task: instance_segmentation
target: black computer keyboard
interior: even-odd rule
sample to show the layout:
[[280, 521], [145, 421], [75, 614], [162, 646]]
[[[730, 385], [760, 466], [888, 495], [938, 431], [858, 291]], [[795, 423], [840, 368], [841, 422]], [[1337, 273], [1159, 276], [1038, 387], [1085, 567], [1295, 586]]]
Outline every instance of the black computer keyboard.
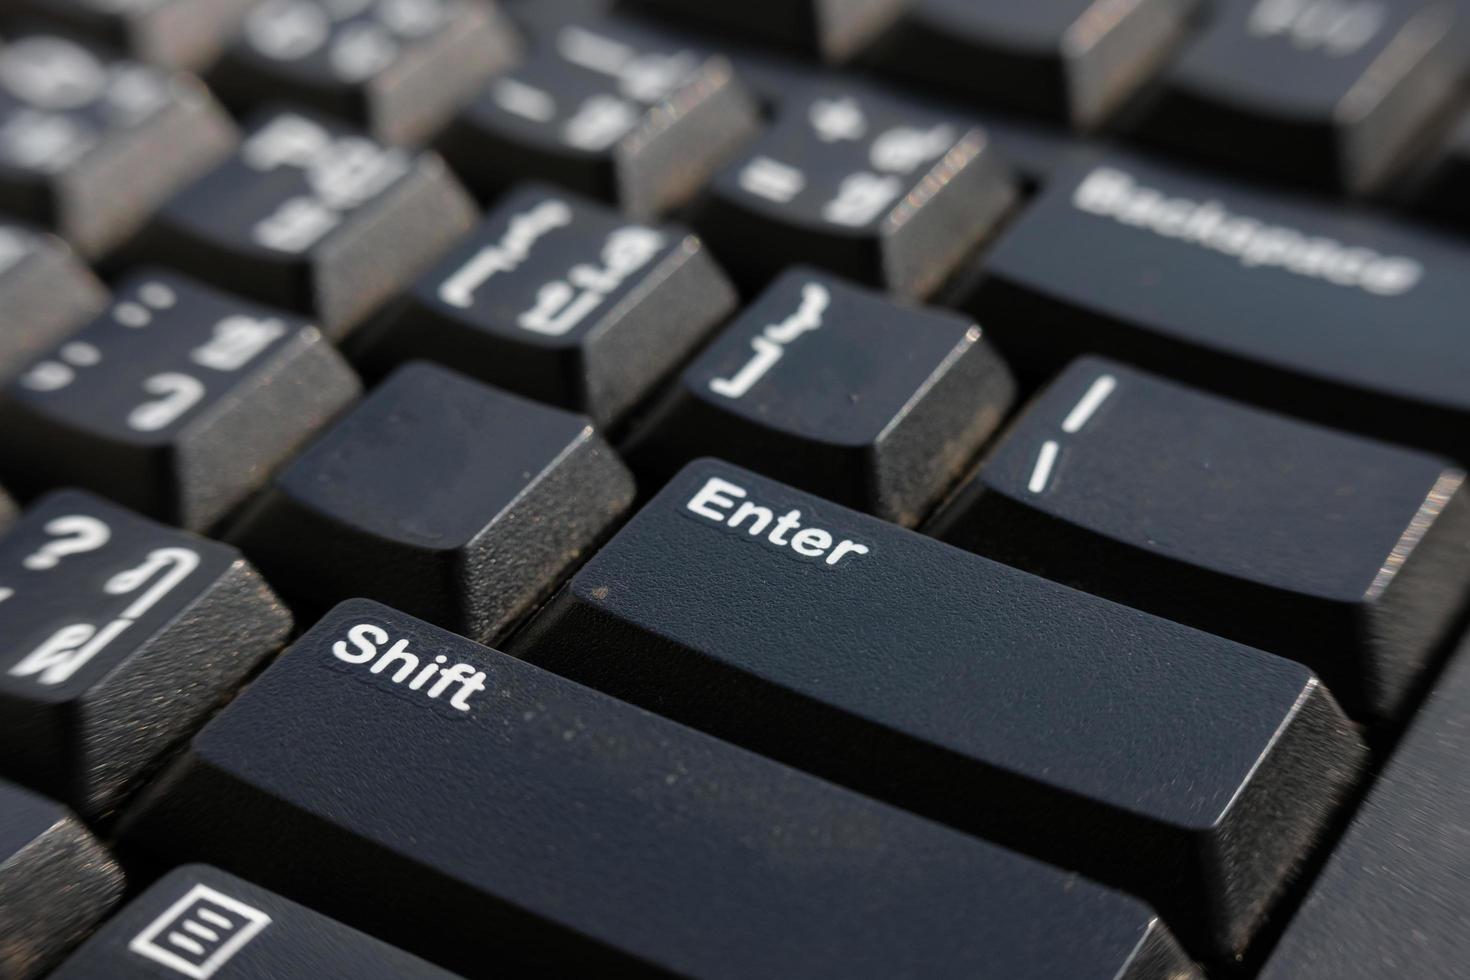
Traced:
[[1470, 973], [1470, 642], [1459, 652], [1470, 600], [1470, 99], [1470, 5], [1461, 0], [447, 0], [0, 0], [0, 980], [305, 980], [535, 976], [960, 977], [994, 980], [1454, 980]]

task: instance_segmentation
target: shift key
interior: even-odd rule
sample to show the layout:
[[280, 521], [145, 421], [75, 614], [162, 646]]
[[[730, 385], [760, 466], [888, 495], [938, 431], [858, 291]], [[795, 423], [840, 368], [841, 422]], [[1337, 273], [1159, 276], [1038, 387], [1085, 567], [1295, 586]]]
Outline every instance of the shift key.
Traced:
[[1360, 433], [1464, 456], [1470, 440], [1470, 340], [1462, 319], [1470, 303], [1470, 245], [1344, 205], [1313, 205], [1120, 155], [1083, 157], [1060, 171], [992, 249], [970, 303], [991, 339], [1023, 374], [1036, 380], [1079, 353], [1114, 357], [1235, 398]]
[[702, 460], [685, 468], [575, 576], [510, 650], [534, 663], [836, 782], [1143, 896], [1197, 955], [1240, 950], [1290, 871], [1310, 847], [1360, 765], [1362, 746], [1335, 702], [1306, 667], [1056, 584], [719, 462]]

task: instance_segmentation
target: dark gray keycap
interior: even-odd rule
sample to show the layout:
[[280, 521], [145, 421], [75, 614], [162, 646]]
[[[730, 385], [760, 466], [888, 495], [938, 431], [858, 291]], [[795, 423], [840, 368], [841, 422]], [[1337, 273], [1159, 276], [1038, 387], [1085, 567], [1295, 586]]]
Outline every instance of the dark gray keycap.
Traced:
[[463, 111], [440, 143], [446, 156], [478, 194], [489, 198], [516, 181], [535, 177], [611, 202], [636, 218], [647, 219], [687, 201], [723, 161], [756, 131], [756, 110], [724, 58], [658, 32], [607, 19], [566, 22], [544, 39], [523, 64], [492, 81]]
[[670, 18], [679, 18], [702, 27], [796, 48], [829, 61], [845, 60], [860, 51], [894, 21], [908, 0], [756, 0], [741, 4], [715, 3], [690, 3], [683, 0], [634, 0], [633, 5]]
[[997, 108], [1050, 117], [1084, 130], [1098, 126], [1145, 81], [1173, 50], [1198, 5], [1197, 0], [1143, 0], [1119, 4], [1108, 0], [1066, 0], [1044, 3], [1017, 3], [1012, 0], [915, 0], [874, 57], [881, 69]]
[[226, 155], [235, 141], [235, 128], [205, 89], [193, 78], [128, 61], [110, 61], [60, 36], [33, 34], [9, 42], [0, 51], [0, 209], [54, 229], [87, 256], [96, 257], [114, 248], [135, 233], [166, 198]]
[[352, 370], [315, 328], [291, 316], [229, 296], [172, 273], [144, 269], [121, 283], [112, 308], [35, 362], [0, 393], [0, 469], [25, 493], [63, 485], [85, 487], [141, 511], [195, 531], [209, 528], [268, 480], [272, 472], [355, 399], [361, 387]]
[[298, 978], [317, 980], [455, 980], [451, 974], [281, 896], [208, 866], [192, 865], [173, 870], [128, 904], [49, 976], [49, 980], [160, 980], [178, 975], [213, 980], [280, 980]]
[[633, 480], [585, 418], [493, 389], [434, 365], [413, 363], [399, 370], [280, 474], [232, 536], [278, 588], [324, 605], [359, 595], [382, 600], [477, 639], [498, 636], [554, 588], [560, 576], [603, 536], [633, 500]]
[[173, 742], [191, 731], [268, 655], [279, 649], [290, 630], [291, 617], [235, 549], [157, 524], [82, 492], [64, 491], [42, 498], [0, 541], [0, 743], [6, 745], [0, 772], [65, 801], [89, 817], [104, 816]]
[[295, 103], [343, 118], [379, 140], [394, 143], [419, 142], [435, 134], [491, 74], [509, 67], [518, 52], [517, 35], [492, 0], [279, 0], [264, 0], [252, 8], [236, 40], [210, 78], [211, 86], [229, 105], [252, 109], [278, 102]]
[[1264, 980], [1377, 980], [1389, 977], [1448, 978], [1460, 976], [1470, 955], [1470, 935], [1465, 928], [1465, 910], [1470, 907], [1470, 823], [1470, 771], [1464, 763], [1470, 751], [1470, 648], [1460, 648], [1383, 770], [1259, 976]]
[[600, 426], [613, 422], [638, 402], [736, 308], [735, 291], [697, 237], [678, 227], [637, 225], [607, 208], [541, 184], [522, 187], [501, 200], [483, 223], [416, 284], [391, 314], [353, 339], [358, 358], [374, 373], [413, 357], [432, 359], [499, 387], [588, 414]]
[[291, 111], [262, 114], [235, 156], [170, 200], [153, 222], [139, 251], [141, 257], [176, 268], [265, 303], [299, 311], [314, 320], [330, 338], [339, 338], [391, 297], [404, 289], [474, 224], [473, 204], [436, 155], [386, 147], [337, 124]]
[[1460, 314], [1470, 303], [1469, 246], [1370, 215], [1294, 201], [1120, 155], [1079, 161], [1059, 171], [986, 255], [980, 288], [967, 304], [1015, 368], [1041, 378], [1081, 352], [1108, 355], [1240, 399], [1392, 441], [1452, 451], [1465, 450], [1470, 432], [1470, 348]]
[[8, 980], [31, 980], [39, 977], [98, 924], [117, 902], [123, 890], [123, 875], [110, 856], [82, 824], [60, 805], [0, 779], [0, 938], [0, 974]]
[[870, 91], [826, 86], [809, 89], [784, 104], [777, 122], [714, 179], [695, 223], [719, 259], [747, 288], [756, 289], [791, 264], [810, 263], [905, 296], [922, 297], [934, 291], [956, 268], [964, 254], [989, 232], [1014, 199], [1015, 184], [984, 131], [965, 120]]
[[12, 0], [7, 4], [27, 17], [44, 18], [64, 31], [76, 33], [96, 43], [125, 52], [130, 58], [167, 67], [200, 70], [211, 64], [240, 25], [241, 19], [257, 0]]
[[516, 640], [512, 652], [574, 679], [854, 788], [1145, 896], [1193, 949], [1212, 954], [1241, 948], [1353, 779], [1362, 755], [1361, 743], [1331, 697], [1305, 667], [1012, 569], [721, 463], [706, 461], [686, 468], [584, 567]]
[[1462, 469], [1441, 458], [1307, 424], [1186, 388], [1108, 361], [1088, 357], [1073, 364], [1030, 405], [934, 529], [943, 539], [1015, 566], [1311, 665], [1350, 712], [1384, 716], [1395, 714], [1452, 625], [1470, 590], [1470, 513]]
[[795, 268], [780, 277], [696, 358], [629, 452], [636, 469], [650, 468], [665, 478], [694, 457], [713, 455], [910, 527], [919, 521], [999, 425], [1014, 396], [1014, 381], [970, 319], [934, 310], [898, 304], [884, 296], [810, 269]]
[[1148, 135], [1175, 148], [1249, 172], [1360, 193], [1380, 187], [1412, 153], [1426, 126], [1448, 106], [1458, 79], [1470, 66], [1465, 9], [1437, 0], [1222, 0], [1213, 4], [1213, 19], [1162, 76], [1160, 99], [1143, 124]]
[[107, 304], [108, 291], [61, 240], [21, 225], [0, 221], [0, 380], [8, 379], [41, 353], [83, 325]]
[[[168, 858], [200, 859], [249, 871], [261, 883], [450, 968], [480, 976], [514, 974], [601, 976], [662, 972], [693, 977], [996, 976], [1012, 980], [1194, 977], [1194, 972], [1151, 911], [1131, 899], [781, 766], [374, 603], [356, 599], [335, 608], [195, 738], [176, 767], [144, 798], [120, 831], [128, 846]], [[590, 633], [577, 642], [591, 652], [598, 642]]]

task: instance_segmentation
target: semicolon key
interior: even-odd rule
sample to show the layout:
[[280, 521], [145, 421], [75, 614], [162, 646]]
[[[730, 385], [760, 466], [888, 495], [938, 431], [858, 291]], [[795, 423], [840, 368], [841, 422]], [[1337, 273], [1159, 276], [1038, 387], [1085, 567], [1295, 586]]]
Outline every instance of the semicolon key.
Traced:
[[[151, 860], [204, 861], [232, 871], [447, 968], [475, 976], [677, 976], [699, 978], [1003, 977], [1013, 980], [1197, 980], [1199, 975], [1152, 910], [1131, 898], [772, 762], [375, 603], [354, 599], [331, 610], [190, 742], [178, 760], [138, 801], [118, 829], [124, 853]], [[594, 633], [576, 640], [589, 653], [599, 647]]]
[[339, 339], [409, 284], [474, 224], [474, 204], [436, 154], [383, 146], [338, 123], [290, 110], [258, 114], [237, 154], [172, 198], [160, 211], [135, 248], [135, 260], [166, 265], [264, 303], [303, 313], [333, 339]]
[[1445, 459], [1308, 424], [1209, 395], [1101, 359], [1085, 358], [1073, 364], [1028, 407], [930, 531], [952, 543], [1061, 582], [1301, 661], [1313, 668], [1350, 712], [1392, 717], [1450, 630], [1470, 591], [1470, 515], [1464, 471]]
[[1141, 122], [1144, 135], [1181, 151], [1251, 173], [1356, 193], [1372, 192], [1393, 177], [1414, 154], [1429, 127], [1451, 103], [1459, 81], [1470, 67], [1470, 48], [1465, 42], [1467, 10], [1442, 0], [1221, 0], [1211, 4], [1213, 18], [1160, 76], [1157, 102]]
[[657, 15], [682, 20], [690, 25], [796, 49], [833, 63], [848, 60], [861, 51], [893, 23], [909, 0], [750, 0], [744, 3], [690, 3], [685, 0], [632, 0], [630, 5]]
[[523, 399], [432, 364], [413, 362], [399, 369], [280, 473], [229, 535], [286, 595], [323, 606], [356, 596], [379, 599], [478, 640], [499, 636], [555, 588], [559, 578], [606, 534], [634, 499], [633, 479], [585, 417]]
[[724, 57], [691, 47], [686, 40], [609, 18], [572, 21], [562, 24], [516, 68], [495, 78], [464, 108], [440, 141], [441, 150], [477, 194], [489, 199], [516, 181], [533, 176], [614, 204], [634, 218], [647, 220], [686, 202], [704, 183], [712, 171], [757, 130], [757, 110]]
[[0, 52], [0, 210], [54, 230], [90, 259], [113, 250], [138, 231], [166, 198], [227, 155], [237, 138], [233, 124], [197, 79], [134, 62], [108, 60], [67, 38], [44, 34], [27, 34], [8, 40]]
[[836, 782], [1142, 896], [1198, 956], [1241, 950], [1350, 787], [1364, 757], [1363, 745], [1332, 697], [1304, 666], [1031, 575], [714, 460], [687, 466], [584, 566], [513, 642], [510, 652], [556, 672]]
[[434, 135], [489, 76], [511, 65], [520, 46], [516, 33], [493, 0], [389, 0], [372, 4], [363, 0], [265, 0], [251, 9], [233, 43], [208, 79], [212, 88], [228, 105], [253, 110], [272, 103], [294, 103], [345, 119], [376, 139], [392, 143], [419, 143]]
[[291, 315], [243, 301], [166, 271], [140, 270], [121, 283], [112, 306], [92, 323], [35, 361], [0, 392], [0, 473], [24, 494], [66, 485], [86, 488], [145, 513], [192, 530], [207, 530], [268, 480], [270, 474], [356, 398], [361, 387], [353, 371], [316, 329]]
[[74, 33], [100, 45], [126, 52], [129, 58], [166, 67], [197, 71], [208, 68], [241, 24], [242, 18], [257, 0], [11, 0], [6, 6], [16, 12], [18, 18], [42, 18], [62, 31]]
[[1010, 408], [1015, 386], [1008, 369], [982, 339], [980, 328], [964, 316], [908, 305], [812, 269], [794, 268], [775, 281], [701, 352], [626, 450], [635, 470], [649, 469], [664, 479], [693, 458], [710, 454], [907, 526], [915, 525], [961, 473]]
[[929, 108], [865, 89], [813, 85], [784, 102], [776, 122], [716, 176], [696, 209], [695, 224], [718, 258], [748, 291], [756, 290], [789, 265], [809, 263], [904, 296], [921, 298], [933, 292], [953, 273], [966, 253], [989, 233], [1015, 200], [1016, 184], [984, 129], [960, 118], [937, 114]]
[[698, 237], [676, 226], [636, 224], [609, 208], [544, 185], [524, 185], [500, 200], [478, 229], [448, 253], [387, 315], [351, 338], [354, 358], [373, 374], [412, 358], [428, 358], [507, 390], [588, 414], [600, 427], [613, 423], [648, 394], [655, 384], [682, 362], [737, 305], [735, 291]]
[[178, 975], [195, 980], [282, 980], [287, 977], [338, 980], [455, 980], [452, 974], [258, 886], [209, 866], [189, 865], [172, 870], [132, 900], [77, 949], [47, 980], [160, 980]]
[[262, 659], [280, 649], [291, 627], [291, 616], [234, 548], [152, 522], [80, 491], [61, 491], [36, 501], [0, 540], [0, 741], [7, 746], [0, 773], [63, 800], [91, 819], [105, 816], [176, 740], [186, 735], [241, 684]]
[[1470, 344], [1461, 313], [1470, 306], [1470, 244], [1340, 206], [1318, 206], [1119, 154], [1081, 159], [1057, 171], [981, 260], [981, 281], [964, 303], [1017, 372], [1039, 382], [1084, 352], [1112, 357], [1218, 393], [1351, 431], [1455, 454], [1470, 448]]
[[1195, 0], [1144, 0], [1117, 5], [1109, 0], [1055, 0], [1043, 4], [1017, 3], [1012, 0], [914, 0], [871, 57], [880, 71], [908, 78], [989, 107], [1052, 118], [1079, 130], [1095, 129], [1147, 80], [1174, 50], [1199, 3]]
[[124, 891], [123, 872], [90, 831], [63, 806], [0, 778], [0, 937], [0, 975], [9, 980], [37, 980], [110, 914]]
[[0, 220], [0, 381], [5, 381], [46, 350], [82, 326], [105, 307], [108, 301], [107, 289], [69, 247], [56, 237], [22, 225]]

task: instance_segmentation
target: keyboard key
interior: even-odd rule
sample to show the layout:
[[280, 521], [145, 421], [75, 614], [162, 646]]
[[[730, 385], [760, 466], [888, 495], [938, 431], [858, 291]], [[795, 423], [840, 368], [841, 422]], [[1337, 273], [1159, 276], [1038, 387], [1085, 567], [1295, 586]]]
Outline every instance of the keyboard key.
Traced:
[[1424, 181], [1411, 191], [1419, 208], [1428, 218], [1456, 223], [1461, 228], [1470, 217], [1470, 195], [1465, 194], [1470, 185], [1470, 111], [1461, 115], [1454, 124], [1438, 151], [1439, 157], [1430, 163]]
[[235, 156], [172, 199], [160, 212], [139, 251], [143, 258], [172, 267], [271, 305], [296, 310], [313, 319], [331, 339], [339, 339], [388, 299], [403, 290], [474, 224], [473, 204], [436, 155], [384, 147], [337, 124], [291, 112], [262, 115]]
[[89, 269], [58, 239], [0, 219], [0, 380], [12, 376], [45, 350], [83, 325], [106, 305], [109, 294]]
[[983, 281], [967, 304], [1011, 363], [1032, 378], [1043, 377], [1077, 354], [1090, 352], [1118, 358], [1227, 395], [1365, 434], [1452, 452], [1465, 448], [1470, 424], [1470, 350], [1459, 312], [1470, 303], [1470, 285], [1463, 274], [1470, 251], [1459, 242], [1335, 207], [1315, 207], [1117, 155], [1078, 162], [1059, 172], [985, 256]]
[[253, 570], [233, 548], [157, 524], [82, 492], [63, 490], [37, 501], [0, 541], [0, 733], [7, 750], [0, 767], [6, 775], [69, 803], [88, 817], [103, 817], [176, 740], [189, 733], [288, 637], [292, 619]]
[[62, 30], [80, 35], [95, 43], [126, 52], [130, 58], [167, 67], [197, 70], [210, 66], [239, 25], [243, 17], [256, 0], [9, 0], [8, 5], [29, 18], [45, 18]]
[[[1167, 978], [1196, 976], [1152, 913], [1128, 898], [770, 762], [373, 603], [355, 599], [330, 612], [193, 740], [178, 766], [145, 798], [120, 829], [125, 842], [142, 852], [251, 869], [258, 881], [442, 965], [479, 976], [491, 973], [597, 976], [659, 973], [695, 977], [989, 976], [1012, 978]], [[384, 881], [393, 882], [393, 902], [381, 901]]]
[[48, 980], [159, 980], [177, 975], [214, 980], [279, 980], [284, 977], [369, 980], [455, 980], [451, 974], [280, 896], [210, 867], [195, 864], [173, 870], [136, 898], [77, 950]]
[[0, 780], [0, 937], [0, 974], [8, 980], [31, 980], [40, 976], [99, 923], [122, 895], [123, 877], [116, 864], [88, 830], [63, 807], [12, 784]]
[[636, 225], [607, 208], [543, 185], [524, 186], [500, 201], [474, 233], [457, 246], [413, 288], [391, 316], [354, 338], [360, 360], [376, 372], [413, 357], [429, 358], [502, 388], [588, 414], [599, 425], [609, 425], [638, 402], [736, 308], [735, 292], [698, 238], [677, 227]]
[[915, 525], [996, 429], [1014, 397], [1014, 381], [971, 320], [948, 313], [897, 304], [883, 296], [809, 269], [795, 268], [780, 277], [683, 372], [676, 389], [655, 414], [630, 455], [636, 469], [646, 462], [666, 478], [683, 463], [703, 455], [717, 456], [904, 525]]
[[1260, 974], [1263, 980], [1369, 980], [1397, 976], [1448, 978], [1463, 973], [1467, 950], [1463, 911], [1470, 906], [1470, 851], [1466, 847], [1466, 814], [1470, 809], [1470, 773], [1463, 764], [1470, 747], [1470, 650], [1461, 647], [1383, 770]]
[[1019, 418], [935, 530], [950, 542], [1049, 578], [1301, 661], [1317, 671], [1346, 708], [1382, 717], [1395, 714], [1452, 625], [1470, 590], [1470, 517], [1462, 470], [1440, 458], [1317, 427], [1191, 390], [1104, 360], [1087, 358], [1074, 363]]
[[497, 637], [555, 587], [558, 578], [608, 531], [633, 499], [632, 479], [585, 418], [501, 392], [436, 366], [414, 363], [400, 369], [279, 475], [233, 536], [279, 588], [325, 605], [358, 595], [387, 602], [473, 638]]
[[0, 531], [6, 530], [16, 518], [18, 510], [10, 495], [6, 493], [4, 489], [0, 487]]
[[1144, 896], [1196, 953], [1238, 951], [1352, 779], [1363, 749], [1329, 693], [1300, 665], [1034, 577], [721, 463], [708, 461], [688, 466], [607, 543], [518, 637], [510, 652], [579, 681], [834, 781]]
[[435, 134], [490, 75], [511, 65], [519, 45], [514, 30], [493, 3], [476, 0], [351, 0], [265, 0], [253, 7], [238, 37], [209, 81], [228, 104], [252, 109], [278, 102], [292, 102], [343, 118], [379, 140], [392, 143], [417, 143]]
[[536, 177], [615, 204], [635, 219], [646, 220], [687, 201], [705, 182], [714, 169], [757, 130], [756, 110], [723, 57], [698, 51], [679, 40], [606, 19], [566, 23], [518, 68], [495, 79], [466, 107], [441, 141], [443, 152], [476, 193], [491, 198], [516, 181]]
[[1020, 4], [1005, 0], [918, 0], [907, 10], [875, 59], [882, 69], [1002, 109], [1045, 116], [1084, 130], [1097, 127], [1146, 80], [1175, 47], [1197, 5], [1196, 0], [1142, 0], [1119, 5], [1105, 0], [1069, 0], [1040, 4]]
[[0, 394], [0, 465], [18, 488], [31, 492], [62, 485], [85, 487], [138, 510], [193, 530], [207, 530], [267, 480], [273, 471], [354, 400], [361, 389], [357, 377], [316, 328], [287, 315], [234, 298], [172, 273], [148, 270], [135, 273], [123, 283], [110, 310], [31, 365]]
[[1420, 0], [1222, 0], [1214, 5], [1215, 17], [1162, 76], [1159, 100], [1142, 125], [1147, 136], [1174, 148], [1256, 174], [1357, 193], [1378, 189], [1411, 156], [1427, 125], [1446, 108], [1470, 62], [1470, 50], [1463, 42], [1466, 16], [1451, 4]]
[[134, 234], [165, 199], [227, 154], [235, 140], [235, 128], [196, 79], [125, 61], [106, 61], [70, 40], [48, 35], [26, 35], [0, 48], [0, 210], [54, 229], [89, 258], [105, 254]]
[[893, 22], [908, 0], [757, 0], [741, 4], [719, 3], [690, 3], [685, 0], [633, 0], [634, 5], [655, 13], [684, 19], [693, 24], [716, 31], [737, 34], [761, 41], [794, 47], [829, 61], [844, 61], [861, 50]]
[[696, 224], [719, 258], [748, 288], [756, 288], [790, 265], [808, 262], [912, 298], [931, 294], [956, 267], [966, 252], [986, 235], [1015, 199], [1015, 185], [985, 133], [971, 124], [875, 93], [818, 87], [787, 103], [777, 121], [742, 157], [715, 177]]

